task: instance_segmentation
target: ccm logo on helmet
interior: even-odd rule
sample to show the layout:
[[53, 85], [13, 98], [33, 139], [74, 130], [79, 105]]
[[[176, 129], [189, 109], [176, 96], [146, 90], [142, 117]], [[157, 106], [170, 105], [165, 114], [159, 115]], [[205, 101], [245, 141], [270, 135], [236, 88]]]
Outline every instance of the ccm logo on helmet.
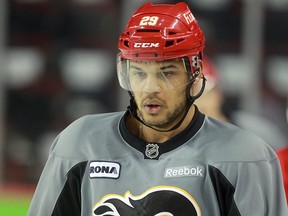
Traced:
[[158, 47], [161, 45], [158, 43], [135, 43], [134, 46], [134, 48], [149, 48]]

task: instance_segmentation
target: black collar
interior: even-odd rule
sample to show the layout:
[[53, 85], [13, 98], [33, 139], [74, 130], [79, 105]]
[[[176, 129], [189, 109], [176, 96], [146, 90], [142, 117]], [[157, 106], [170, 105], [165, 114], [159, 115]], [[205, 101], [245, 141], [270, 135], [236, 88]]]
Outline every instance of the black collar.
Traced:
[[143, 153], [145, 159], [158, 159], [162, 154], [173, 150], [184, 144], [196, 134], [202, 125], [204, 120], [205, 115], [200, 112], [195, 105], [195, 113], [191, 122], [183, 131], [172, 138], [161, 144], [157, 143], [149, 143], [140, 139], [140, 138], [132, 134], [128, 129], [125, 124], [125, 117], [130, 114], [127, 110], [121, 120], [119, 126], [120, 132], [124, 140], [132, 147]]

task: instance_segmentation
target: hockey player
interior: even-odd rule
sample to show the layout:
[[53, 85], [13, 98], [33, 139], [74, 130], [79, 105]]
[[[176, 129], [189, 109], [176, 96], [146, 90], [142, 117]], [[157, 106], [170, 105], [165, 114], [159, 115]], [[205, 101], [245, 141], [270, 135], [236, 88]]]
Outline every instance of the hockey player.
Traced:
[[117, 69], [120, 85], [129, 92], [131, 99], [128, 111], [86, 116], [77, 120], [60, 133], [52, 145], [49, 157], [40, 179], [27, 216], [67, 215], [72, 216], [102, 216], [106, 215], [121, 216], [233, 216], [287, 216], [286, 203], [279, 161], [273, 150], [261, 139], [230, 124], [217, 121], [202, 114], [193, 103], [201, 94], [205, 86], [205, 79], [202, 73], [202, 61], [204, 45], [204, 36], [195, 18], [185, 3], [152, 5], [152, 3], [146, 3], [133, 14], [124, 32], [120, 35], [119, 46], [120, 51], [117, 62]]

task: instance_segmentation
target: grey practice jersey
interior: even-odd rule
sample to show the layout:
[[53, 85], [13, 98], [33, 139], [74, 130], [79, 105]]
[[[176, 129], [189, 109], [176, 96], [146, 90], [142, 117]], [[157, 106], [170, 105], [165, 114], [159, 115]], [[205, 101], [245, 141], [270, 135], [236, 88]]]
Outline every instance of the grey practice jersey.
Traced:
[[196, 113], [190, 125], [180, 134], [165, 143], [147, 143], [129, 133], [124, 123], [124, 116], [130, 114], [122, 112], [86, 116], [76, 121], [66, 128], [56, 139], [52, 145], [50, 155], [40, 179], [27, 216], [46, 216], [50, 215], [75, 216], [192, 216], [287, 216], [287, 211], [282, 179], [278, 158], [270, 148], [263, 140], [252, 134], [228, 123], [221, 122], [203, 115], [196, 108]]

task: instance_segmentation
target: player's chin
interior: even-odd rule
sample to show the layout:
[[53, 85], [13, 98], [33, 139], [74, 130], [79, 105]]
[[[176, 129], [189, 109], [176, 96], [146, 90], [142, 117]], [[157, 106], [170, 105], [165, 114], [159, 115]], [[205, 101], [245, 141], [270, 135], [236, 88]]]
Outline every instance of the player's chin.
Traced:
[[149, 125], [156, 128], [160, 129], [164, 129], [169, 125], [167, 121], [167, 118], [159, 115], [150, 115], [145, 117], [144, 116], [144, 121]]

